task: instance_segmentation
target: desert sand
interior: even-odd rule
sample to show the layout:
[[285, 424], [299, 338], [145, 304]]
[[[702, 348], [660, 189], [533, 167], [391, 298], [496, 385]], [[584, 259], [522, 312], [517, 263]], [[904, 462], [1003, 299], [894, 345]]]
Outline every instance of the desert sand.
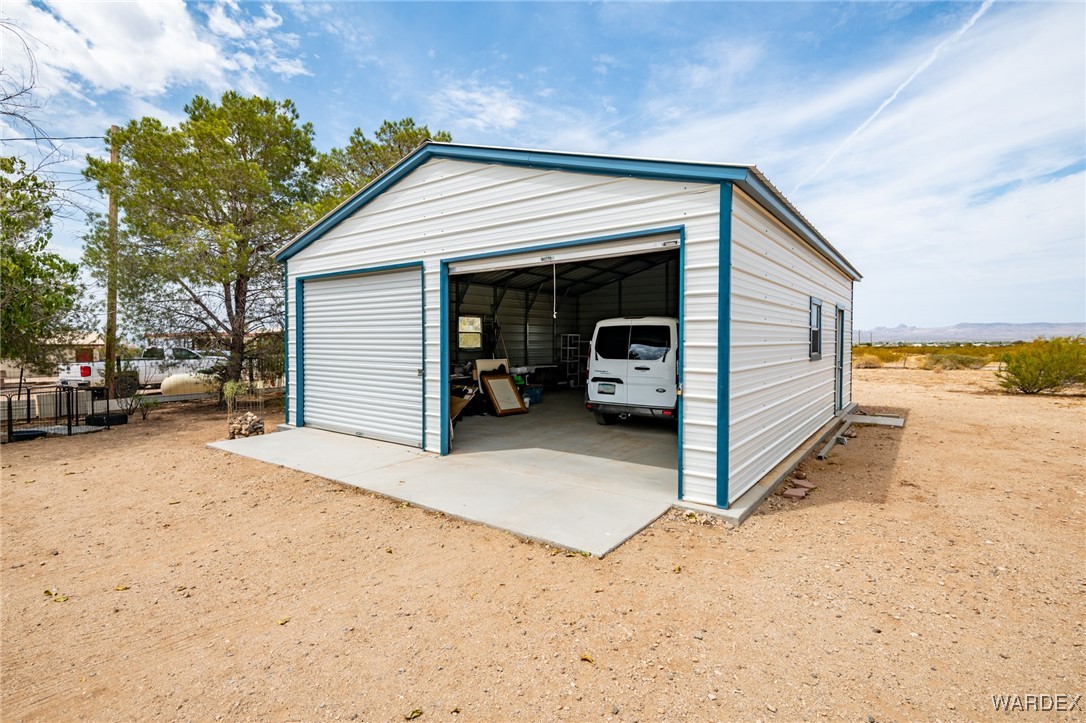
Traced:
[[[990, 372], [872, 369], [855, 372], [855, 396], [865, 412], [904, 415], [905, 429], [865, 427], [827, 459], [802, 465], [817, 490], [799, 503], [775, 496], [738, 530], [709, 517], [673, 510], [604, 559], [589, 558], [306, 475], [209, 449], [205, 443], [227, 437], [226, 415], [204, 404], [178, 405], [104, 433], [2, 446], [2, 720], [422, 720], [966, 720], [996, 718], [992, 696], [1086, 694], [1086, 530], [1086, 397], [1071, 395], [1026, 397], [1000, 393]], [[1062, 719], [1083, 719], [1084, 702]]]

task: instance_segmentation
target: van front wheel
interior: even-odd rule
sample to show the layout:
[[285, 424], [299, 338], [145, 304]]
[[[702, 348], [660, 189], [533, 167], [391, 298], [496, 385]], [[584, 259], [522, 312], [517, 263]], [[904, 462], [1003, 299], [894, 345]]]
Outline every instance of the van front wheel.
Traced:
[[610, 425], [615, 423], [618, 419], [618, 415], [613, 413], [607, 413], [595, 412], [594, 414], [597, 424], [604, 425]]

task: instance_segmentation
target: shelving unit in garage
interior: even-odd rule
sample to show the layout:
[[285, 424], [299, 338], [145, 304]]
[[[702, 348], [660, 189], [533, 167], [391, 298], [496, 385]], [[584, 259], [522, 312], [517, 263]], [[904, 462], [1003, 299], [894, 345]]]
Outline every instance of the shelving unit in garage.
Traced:
[[560, 368], [563, 381], [571, 388], [581, 387], [581, 349], [580, 334], [560, 334]]

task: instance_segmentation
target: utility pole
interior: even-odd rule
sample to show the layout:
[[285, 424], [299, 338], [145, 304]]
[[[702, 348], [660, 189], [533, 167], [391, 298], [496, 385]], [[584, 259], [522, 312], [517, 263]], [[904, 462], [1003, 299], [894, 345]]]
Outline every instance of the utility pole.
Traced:
[[[115, 189], [111, 186], [108, 205], [107, 272], [107, 314], [105, 338], [105, 382], [108, 395], [115, 395], [115, 380], [117, 328], [117, 270], [118, 238], [118, 208]], [[119, 151], [117, 143], [117, 134], [121, 129], [116, 125], [112, 125], [110, 130], [111, 152], [111, 166], [115, 171], [119, 160]]]

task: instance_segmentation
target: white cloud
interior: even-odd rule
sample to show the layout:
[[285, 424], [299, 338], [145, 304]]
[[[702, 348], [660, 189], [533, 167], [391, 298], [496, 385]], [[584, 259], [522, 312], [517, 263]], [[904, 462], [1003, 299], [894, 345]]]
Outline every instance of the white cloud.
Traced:
[[[27, 39], [36, 65], [35, 97], [42, 105], [35, 120], [56, 135], [94, 135], [134, 117], [153, 116], [172, 126], [182, 120], [174, 91], [214, 93], [233, 88], [249, 93], [264, 93], [267, 78], [290, 77], [308, 72], [298, 51], [298, 37], [280, 31], [282, 19], [271, 5], [240, 5], [232, 1], [188, 6], [179, 0], [148, 2], [112, 2], [63, 0], [36, 3], [3, 1], [3, 17], [18, 30], [0, 29], [0, 42], [11, 43], [16, 32]], [[79, 258], [83, 228], [79, 210], [100, 210], [103, 202], [94, 189], [80, 178], [87, 154], [101, 156], [106, 151], [102, 140], [67, 140], [53, 150], [48, 145], [5, 141], [5, 148], [35, 163], [44, 159], [74, 205], [64, 217], [57, 217], [51, 247], [72, 260]], [[18, 77], [31, 71], [29, 60], [5, 50], [2, 58], [4, 70]], [[8, 127], [0, 126], [0, 138], [26, 135]]]
[[310, 0], [281, 0], [281, 4], [289, 9], [294, 16], [303, 21], [307, 22], [312, 21], [318, 18], [334, 15], [336, 11], [336, 5], [333, 3], [321, 2], [314, 2]]
[[261, 6], [261, 14], [252, 14], [232, 1], [197, 6], [207, 17], [205, 28], [180, 0], [148, 3], [54, 2], [46, 5], [11, 3], [4, 5], [7, 16], [31, 37], [40, 73], [40, 87], [46, 95], [66, 95], [86, 101], [93, 95], [118, 91], [142, 97], [161, 95], [176, 86], [202, 87], [217, 92], [237, 85], [254, 90], [264, 87], [259, 75], [264, 71], [287, 78], [307, 72], [300, 57], [289, 55], [297, 46], [297, 37], [275, 31], [283, 22], [270, 5]]
[[197, 77], [212, 85], [221, 85], [232, 64], [209, 39], [201, 37], [191, 17], [181, 2], [111, 4], [88, 2], [60, 2], [47, 7], [26, 3], [14, 3], [5, 8], [10, 18], [32, 38], [44, 89], [81, 96], [87, 93], [120, 90], [141, 94], [161, 94], [170, 84]]
[[454, 129], [463, 128], [478, 131], [507, 131], [518, 125], [525, 117], [525, 101], [515, 97], [508, 88], [470, 81], [449, 84], [439, 90], [431, 100], [439, 121], [451, 125]]
[[760, 43], [747, 40], [737, 42], [731, 39], [715, 38], [688, 49], [684, 48], [678, 60], [672, 64], [663, 64], [653, 67], [648, 86], [651, 95], [673, 95], [696, 94], [711, 103], [728, 94], [734, 86], [753, 72], [764, 58], [766, 50]]
[[840, 152], [857, 136], [873, 123], [883, 111], [901, 95], [918, 76], [934, 63], [945, 50], [975, 25], [978, 20], [989, 10], [994, 0], [985, 0], [980, 7], [955, 33], [941, 41], [933, 50], [893, 92], [856, 128], [843, 140], [812, 174], [798, 184], [797, 189], [811, 180], [827, 167]]
[[[1082, 62], [1081, 6], [1030, 7], [1007, 12], [995, 22], [977, 25], [974, 36], [964, 38], [959, 49], [931, 68], [930, 75], [891, 107], [828, 166], [824, 176], [797, 200], [817, 218], [825, 219], [824, 231], [849, 249], [870, 278], [871, 292], [883, 310], [875, 323], [889, 322], [890, 298], [879, 298], [885, 288], [903, 293], [911, 284], [913, 310], [902, 309], [897, 320], [946, 322], [997, 316], [1012, 321], [1080, 319], [1086, 299], [1083, 277], [1086, 182], [1082, 171], [1058, 177], [1086, 160], [1086, 100], [1083, 96], [1086, 79]], [[947, 305], [946, 289], [960, 289], [960, 298]]]
[[218, 35], [236, 39], [245, 37], [245, 29], [226, 13], [228, 7], [237, 12], [238, 8], [237, 2], [220, 2], [213, 5], [207, 13], [209, 30]]
[[593, 57], [592, 60], [594, 64], [593, 68], [593, 72], [599, 75], [604, 76], [608, 75], [610, 68], [618, 65], [618, 60], [613, 56], [609, 54], [601, 54]]
[[[789, 188], [810, 175], [840, 147], [823, 172], [793, 196], [796, 204], [867, 276], [857, 288], [857, 324], [860, 328], [903, 321], [922, 325], [995, 318], [1011, 321], [1080, 319], [1086, 305], [1084, 173], [1066, 173], [1086, 163], [1086, 70], [1083, 63], [1082, 4], [997, 5], [941, 55], [843, 149], [842, 142], [911, 74], [945, 37], [918, 38], [882, 65], [812, 82], [765, 73], [747, 78], [743, 56], [724, 60], [716, 71], [707, 61], [708, 53], [656, 70], [644, 106], [658, 122], [647, 132], [619, 142], [619, 151], [641, 155], [757, 163], [779, 187]], [[977, 9], [961, 7], [962, 20], [948, 24], [947, 36]]]

